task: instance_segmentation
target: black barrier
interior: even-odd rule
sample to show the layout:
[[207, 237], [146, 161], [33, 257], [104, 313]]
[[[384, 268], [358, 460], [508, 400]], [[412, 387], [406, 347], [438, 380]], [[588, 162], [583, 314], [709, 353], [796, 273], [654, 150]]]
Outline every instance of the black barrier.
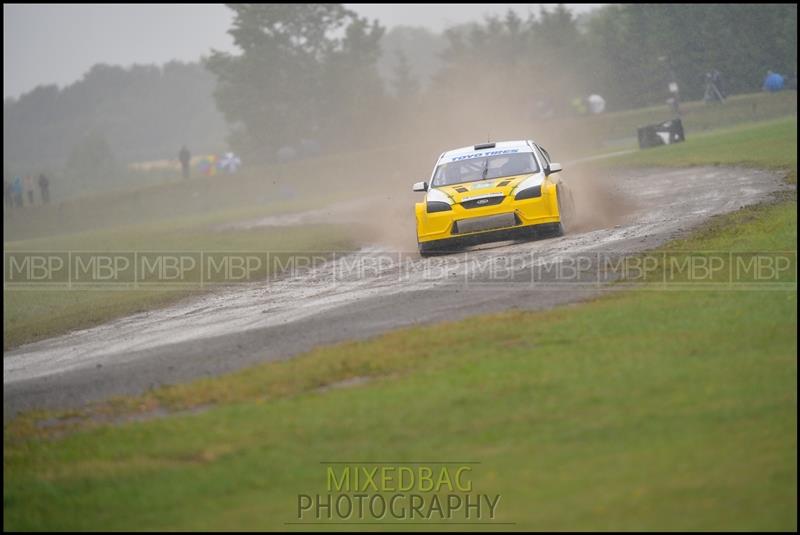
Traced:
[[685, 141], [683, 126], [680, 119], [674, 119], [669, 121], [642, 127], [637, 130], [639, 146], [642, 149]]

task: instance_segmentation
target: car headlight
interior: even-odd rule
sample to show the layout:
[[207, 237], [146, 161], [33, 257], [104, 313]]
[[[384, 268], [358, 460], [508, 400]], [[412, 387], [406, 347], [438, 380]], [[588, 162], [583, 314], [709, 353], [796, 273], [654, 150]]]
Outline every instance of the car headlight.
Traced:
[[427, 212], [430, 213], [448, 211], [452, 210], [451, 205], [445, 202], [437, 201], [427, 201], [426, 206]]
[[515, 200], [519, 200], [540, 197], [542, 193], [541, 190], [544, 180], [544, 176], [541, 172], [528, 177], [519, 183], [512, 192], [514, 196]]
[[444, 192], [435, 188], [433, 188], [428, 191], [426, 198], [426, 208], [428, 213], [448, 211], [452, 210], [452, 199]]
[[515, 196], [515, 200], [519, 200], [540, 197], [541, 195], [541, 185], [537, 185], [523, 189], [517, 192]]

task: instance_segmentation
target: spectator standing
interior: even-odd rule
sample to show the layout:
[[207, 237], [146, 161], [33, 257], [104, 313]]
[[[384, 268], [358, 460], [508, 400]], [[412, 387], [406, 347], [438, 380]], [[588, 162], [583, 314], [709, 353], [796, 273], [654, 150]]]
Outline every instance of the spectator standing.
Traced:
[[24, 188], [26, 193], [27, 199], [28, 204], [32, 206], [34, 203], [34, 180], [33, 175], [25, 175], [24, 184]]
[[181, 164], [183, 178], [186, 179], [190, 178], [190, 168], [191, 154], [187, 147], [183, 146], [179, 153], [179, 160]]
[[43, 204], [49, 204], [50, 199], [49, 190], [49, 180], [43, 172], [38, 179], [38, 184], [40, 189], [40, 193], [41, 199]]
[[12, 183], [8, 179], [4, 178], [4, 204], [6, 209], [9, 209], [13, 207], [13, 192]]
[[19, 208], [22, 207], [23, 202], [23, 198], [22, 177], [18, 175], [14, 177], [12, 187], [14, 202], [15, 206]]
[[723, 80], [722, 75], [717, 69], [712, 69], [711, 73], [712, 77], [711, 81], [717, 89], [723, 101], [727, 96], [725, 89]]

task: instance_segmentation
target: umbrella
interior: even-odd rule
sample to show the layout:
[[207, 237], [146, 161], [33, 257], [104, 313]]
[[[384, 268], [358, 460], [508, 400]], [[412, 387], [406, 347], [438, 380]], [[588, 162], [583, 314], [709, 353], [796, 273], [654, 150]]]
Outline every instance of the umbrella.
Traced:
[[772, 92], [782, 90], [784, 87], [784, 78], [780, 74], [769, 71], [764, 81], [763, 88], [768, 91]]
[[241, 159], [232, 152], [228, 152], [219, 160], [218, 165], [219, 169], [227, 172], [230, 174], [236, 173], [241, 164]]

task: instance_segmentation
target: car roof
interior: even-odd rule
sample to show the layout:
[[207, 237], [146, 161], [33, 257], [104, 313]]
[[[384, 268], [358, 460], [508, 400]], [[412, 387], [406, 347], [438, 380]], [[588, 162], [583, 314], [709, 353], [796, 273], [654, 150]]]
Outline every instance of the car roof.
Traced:
[[463, 147], [444, 152], [440, 157], [437, 164], [474, 157], [515, 152], [533, 152], [532, 142], [527, 140], [515, 140], [490, 143], [485, 143]]

